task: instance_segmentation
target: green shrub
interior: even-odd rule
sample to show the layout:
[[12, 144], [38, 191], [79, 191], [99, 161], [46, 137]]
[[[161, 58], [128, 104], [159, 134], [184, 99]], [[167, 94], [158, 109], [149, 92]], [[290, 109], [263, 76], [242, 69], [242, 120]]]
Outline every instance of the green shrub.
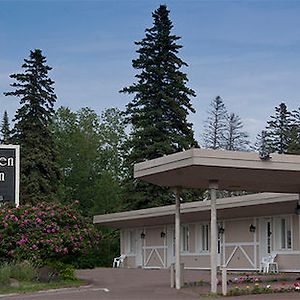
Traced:
[[5, 263], [0, 266], [0, 285], [7, 285], [9, 282], [9, 278], [13, 278], [19, 281], [26, 281], [28, 282], [36, 280], [37, 276], [37, 270], [29, 261], [26, 261], [22, 262], [15, 262]]
[[11, 263], [10, 266], [11, 268], [10, 273], [10, 277], [11, 277], [20, 281], [32, 281], [36, 279], [37, 277], [37, 271], [36, 267], [32, 266], [34, 265], [28, 261], [22, 261], [24, 262], [15, 263]]
[[120, 234], [119, 230], [114, 230], [107, 228], [101, 228], [102, 235], [101, 246], [97, 254], [97, 266], [102, 267], [111, 267], [113, 262], [114, 257], [116, 257], [120, 255]]
[[3, 285], [1, 286], [8, 284], [10, 276], [10, 265], [7, 263], [5, 263], [0, 266], [0, 285]]
[[59, 279], [64, 280], [72, 281], [76, 280], [75, 274], [75, 270], [74, 266], [70, 264], [66, 264], [62, 262], [58, 261], [48, 261], [47, 264], [50, 267], [54, 269], [58, 272]]

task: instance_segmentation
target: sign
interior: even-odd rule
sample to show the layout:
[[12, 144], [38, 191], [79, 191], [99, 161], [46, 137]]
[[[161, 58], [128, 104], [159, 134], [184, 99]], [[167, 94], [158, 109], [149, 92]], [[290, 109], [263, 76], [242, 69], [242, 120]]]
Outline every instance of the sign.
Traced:
[[19, 149], [20, 149], [18, 145], [0, 145], [0, 204], [7, 202], [11, 202], [16, 204], [17, 207], [19, 204], [19, 195], [20, 161], [20, 153]]

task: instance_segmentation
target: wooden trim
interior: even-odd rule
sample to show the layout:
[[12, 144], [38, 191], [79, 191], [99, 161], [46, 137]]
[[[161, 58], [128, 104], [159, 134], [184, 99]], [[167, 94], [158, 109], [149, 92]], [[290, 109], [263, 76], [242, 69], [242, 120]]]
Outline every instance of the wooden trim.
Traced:
[[235, 242], [237, 243], [231, 242], [233, 243], [225, 243], [225, 246], [229, 247], [240, 246], [252, 246], [256, 243], [254, 242]]
[[181, 256], [188, 256], [186, 257], [191, 256], [210, 256], [210, 252], [196, 253], [189, 253], [181, 252]]
[[292, 250], [286, 249], [288, 250], [284, 250], [274, 251], [274, 252], [279, 255], [300, 255], [300, 251], [298, 250]]

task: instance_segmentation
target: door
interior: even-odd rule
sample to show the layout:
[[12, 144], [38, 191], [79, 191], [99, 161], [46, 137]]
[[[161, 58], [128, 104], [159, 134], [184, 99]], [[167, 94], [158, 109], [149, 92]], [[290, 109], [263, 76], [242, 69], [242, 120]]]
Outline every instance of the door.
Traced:
[[144, 268], [165, 268], [166, 266], [167, 251], [166, 238], [166, 226], [158, 226], [156, 227], [149, 227], [145, 229], [145, 235], [143, 249], [143, 264]]
[[168, 225], [167, 228], [167, 267], [168, 267], [173, 263], [175, 263], [175, 230], [173, 225]]
[[270, 254], [273, 248], [272, 235], [273, 228], [272, 219], [270, 218], [262, 218], [264, 219], [260, 219], [260, 262], [263, 256], [264, 257]]
[[136, 267], [143, 267], [143, 238], [141, 236], [144, 231], [143, 227], [142, 229], [137, 229], [136, 232]]

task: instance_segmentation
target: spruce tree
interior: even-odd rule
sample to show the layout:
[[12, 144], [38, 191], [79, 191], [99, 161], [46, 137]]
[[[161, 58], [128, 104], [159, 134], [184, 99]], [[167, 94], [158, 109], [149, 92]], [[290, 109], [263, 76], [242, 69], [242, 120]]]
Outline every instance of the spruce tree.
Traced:
[[52, 68], [46, 65], [46, 57], [42, 55], [42, 51], [38, 49], [30, 52], [29, 59], [24, 59], [24, 63], [22, 66], [25, 72], [9, 76], [16, 81], [10, 85], [15, 90], [4, 94], [7, 96], [15, 96], [20, 98], [20, 103], [21, 107], [17, 110], [14, 120], [15, 124], [12, 133], [12, 142], [21, 146], [21, 171], [20, 200], [22, 204], [26, 203], [35, 204], [41, 201], [51, 201], [55, 199], [60, 172], [57, 164], [56, 153], [53, 135], [51, 128], [54, 111], [53, 107], [57, 98], [54, 92], [53, 86], [54, 82], [48, 77], [48, 73]]
[[209, 115], [205, 123], [204, 129], [205, 129], [203, 134], [204, 144], [206, 148], [217, 149], [224, 149], [226, 146], [225, 134], [226, 130], [226, 125], [228, 118], [227, 110], [223, 101], [221, 97], [218, 96], [210, 102], [210, 110], [208, 111]]
[[250, 142], [248, 139], [249, 135], [244, 131], [242, 130], [243, 128], [243, 123], [240, 117], [234, 113], [232, 113], [227, 117], [227, 121], [225, 135], [225, 149], [228, 150], [241, 151], [245, 151], [249, 150], [249, 146]]
[[1, 126], [1, 132], [2, 136], [1, 141], [2, 144], [9, 144], [10, 142], [10, 136], [11, 132], [10, 131], [9, 120], [8, 116], [7, 111], [4, 111], [4, 113]]
[[253, 148], [254, 150], [258, 152], [260, 157], [262, 160], [266, 160], [270, 159], [271, 147], [271, 143], [268, 137], [267, 131], [266, 130], [262, 130], [260, 134], [257, 135], [255, 144]]
[[293, 154], [300, 154], [300, 106], [297, 110], [293, 110], [291, 114], [291, 128], [289, 134], [289, 140], [288, 153]]
[[266, 126], [268, 140], [270, 141], [270, 148], [271, 152], [276, 152], [280, 154], [284, 154], [288, 153], [289, 143], [290, 143], [289, 138], [291, 127], [291, 113], [289, 112], [285, 103], [281, 103], [278, 107], [275, 107], [275, 115], [271, 116], [271, 120], [267, 122], [267, 128]]
[[133, 181], [133, 167], [135, 163], [188, 149], [197, 145], [192, 128], [192, 124], [187, 121], [188, 114], [195, 111], [191, 103], [191, 98], [195, 96], [195, 92], [186, 86], [188, 81], [187, 75], [180, 70], [188, 65], [178, 56], [179, 49], [183, 47], [176, 42], [181, 38], [171, 33], [173, 26], [169, 16], [169, 11], [165, 5], [161, 5], [152, 15], [153, 19], [153, 27], [146, 29], [146, 35], [142, 40], [135, 43], [140, 48], [136, 51], [139, 57], [133, 60], [132, 65], [139, 73], [135, 76], [138, 81], [120, 91], [124, 93], [133, 94], [134, 98], [125, 108], [126, 123], [130, 125], [132, 129], [127, 147], [126, 165], [128, 169], [129, 175], [126, 186], [126, 207], [131, 209], [172, 203], [174, 197], [166, 190], [146, 183]]

